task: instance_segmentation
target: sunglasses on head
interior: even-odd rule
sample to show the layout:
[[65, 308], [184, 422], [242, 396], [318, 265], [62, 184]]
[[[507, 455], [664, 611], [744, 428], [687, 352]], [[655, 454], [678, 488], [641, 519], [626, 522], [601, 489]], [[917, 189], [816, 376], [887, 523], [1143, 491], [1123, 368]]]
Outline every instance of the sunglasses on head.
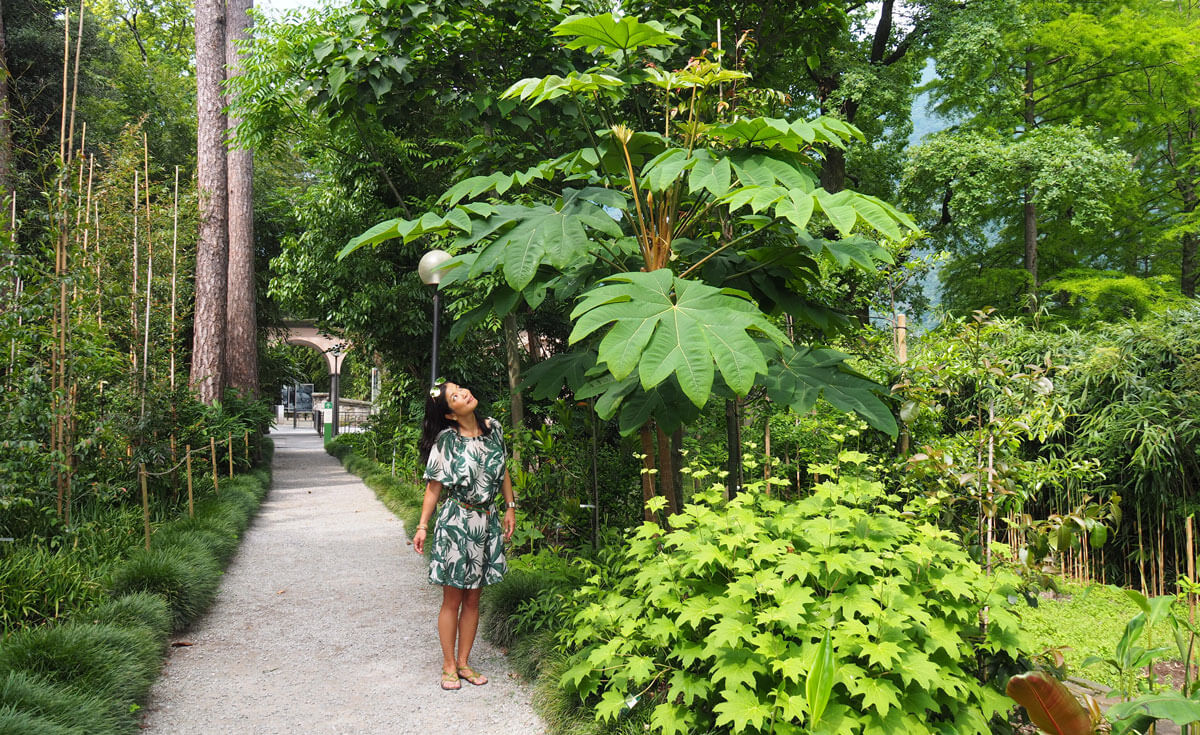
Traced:
[[446, 380], [444, 377], [438, 377], [433, 383], [429, 390], [430, 397], [436, 399], [442, 390]]

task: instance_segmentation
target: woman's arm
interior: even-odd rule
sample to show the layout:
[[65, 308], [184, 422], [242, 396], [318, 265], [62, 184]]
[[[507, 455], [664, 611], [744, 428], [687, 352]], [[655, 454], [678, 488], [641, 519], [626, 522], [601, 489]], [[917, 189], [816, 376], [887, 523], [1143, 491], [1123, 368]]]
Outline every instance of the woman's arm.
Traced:
[[501, 489], [505, 502], [505, 510], [503, 520], [503, 526], [505, 534], [505, 541], [509, 540], [513, 534], [515, 529], [515, 500], [511, 480], [508, 472], [506, 468]]
[[435, 480], [429, 480], [426, 486], [420, 519], [416, 531], [413, 535], [413, 545], [416, 553], [424, 553], [424, 544], [427, 534], [427, 527], [439, 500], [442, 487], [442, 482]]

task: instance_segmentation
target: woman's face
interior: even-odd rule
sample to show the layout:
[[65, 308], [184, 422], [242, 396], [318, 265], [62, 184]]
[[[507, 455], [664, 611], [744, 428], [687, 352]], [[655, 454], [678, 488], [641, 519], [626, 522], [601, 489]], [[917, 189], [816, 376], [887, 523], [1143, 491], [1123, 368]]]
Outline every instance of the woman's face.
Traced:
[[461, 417], [471, 414], [476, 408], [478, 401], [468, 389], [448, 381], [444, 386], [444, 394], [451, 413], [446, 417], [456, 421]]

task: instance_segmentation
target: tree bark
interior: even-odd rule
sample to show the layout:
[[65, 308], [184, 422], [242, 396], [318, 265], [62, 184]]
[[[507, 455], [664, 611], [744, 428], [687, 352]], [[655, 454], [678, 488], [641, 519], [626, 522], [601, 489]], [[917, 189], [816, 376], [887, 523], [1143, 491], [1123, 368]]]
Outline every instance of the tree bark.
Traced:
[[[523, 399], [518, 387], [521, 381], [521, 370], [518, 329], [515, 314], [510, 312], [503, 318], [507, 370], [510, 393], [511, 421], [515, 438], [517, 430], [523, 426], [524, 416]], [[520, 464], [519, 445], [514, 443], [513, 452], [513, 457], [516, 463]]]
[[656, 494], [655, 490], [654, 473], [655, 468], [654, 459], [655, 450], [654, 446], [653, 431], [651, 422], [642, 426], [639, 433], [642, 451], [642, 471], [641, 475], [643, 494], [643, 503], [644, 520], [648, 522], [655, 522], [655, 515], [647, 505]]
[[[253, 211], [253, 152], [243, 148], [231, 148], [228, 152], [228, 232], [229, 236], [225, 349], [225, 365], [229, 386], [246, 396], [256, 396], [258, 391], [258, 370]], [[225, 52], [228, 63], [227, 77], [231, 78], [242, 73], [242, 59], [235, 42], [247, 40], [250, 36], [252, 0], [228, 0], [226, 11], [226, 41]], [[227, 129], [231, 137], [238, 118], [230, 117], [227, 121]]]
[[[1024, 232], [1024, 266], [1029, 275], [1028, 293], [1029, 297], [1028, 309], [1033, 314], [1037, 308], [1036, 299], [1038, 284], [1038, 224], [1032, 184], [1025, 186], [1023, 194]], [[1036, 127], [1035, 90], [1034, 67], [1032, 62], [1027, 60], [1025, 63], [1024, 100], [1024, 114], [1025, 134], [1029, 133]]]
[[197, 0], [195, 20], [198, 130], [197, 151], [197, 179], [200, 209], [195, 275], [194, 337], [190, 382], [202, 402], [211, 403], [220, 398], [225, 384], [224, 356], [225, 348], [228, 254], [227, 208], [227, 160], [224, 140], [226, 125], [221, 87], [225, 74], [225, 20], [224, 3], [219, 0]]
[[741, 440], [741, 424], [740, 417], [741, 399], [726, 399], [726, 419], [728, 459], [727, 470], [727, 494], [729, 498], [736, 496], [741, 490], [743, 483]]
[[[1187, 232], [1181, 238], [1181, 292], [1188, 298], [1196, 298], [1196, 265], [1197, 251], [1200, 238], [1195, 232]], [[1200, 182], [1200, 168], [1193, 166], [1184, 167], [1184, 175], [1178, 179], [1178, 188], [1182, 196], [1184, 217], [1190, 219], [1195, 218], [1200, 202], [1200, 194], [1197, 190], [1197, 182]], [[1189, 150], [1194, 150], [1195, 144], [1200, 134], [1200, 111], [1194, 108], [1187, 111], [1188, 129], [1185, 131]]]
[[13, 145], [11, 116], [9, 67], [7, 61], [7, 47], [6, 34], [3, 19], [3, 0], [0, 0], [0, 200], [6, 201], [13, 190], [12, 165]]

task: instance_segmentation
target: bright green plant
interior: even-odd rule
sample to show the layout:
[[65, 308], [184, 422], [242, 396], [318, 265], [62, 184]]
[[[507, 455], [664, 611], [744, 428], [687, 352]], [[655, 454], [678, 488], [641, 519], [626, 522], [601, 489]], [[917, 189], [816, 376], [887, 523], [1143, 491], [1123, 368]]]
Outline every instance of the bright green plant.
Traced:
[[[870, 237], [899, 238], [912, 221], [881, 200], [847, 191], [825, 191], [814, 172], [822, 150], [843, 148], [862, 133], [836, 119], [791, 120], [770, 116], [783, 98], [770, 90], [749, 90], [746, 75], [702, 54], [678, 70], [662, 70], [658, 64], [678, 54], [679, 33], [657, 22], [607, 15], [570, 17], [554, 28], [568, 50], [583, 49], [592, 67], [516, 82], [503, 96], [535, 106], [553, 100], [585, 111], [580, 123], [590, 135], [588, 145], [520, 172], [499, 172], [465, 179], [443, 195], [441, 212], [382, 222], [349, 243], [339, 258], [363, 246], [398, 238], [407, 243], [427, 235], [444, 236], [456, 253], [443, 284], [500, 274], [504, 278], [479, 311], [505, 315], [522, 300], [535, 309], [552, 293], [559, 301], [583, 297], [572, 313], [571, 351], [541, 364], [527, 376], [531, 382], [573, 383], [577, 398], [596, 397], [596, 412], [606, 418], [617, 416], [623, 434], [636, 431], [652, 419], [667, 432], [693, 417], [712, 395], [743, 395], [762, 380], [777, 402], [805, 411], [821, 394], [840, 409], [857, 411], [878, 428], [895, 432], [893, 416], [875, 393], [879, 387], [846, 368], [841, 352], [794, 347], [767, 318], [768, 313], [785, 310], [809, 322], [829, 324], [828, 310], [805, 299], [803, 284], [819, 277], [822, 262], [870, 271], [891, 256]], [[653, 98], [658, 109], [633, 130], [618, 111]]]
[[1004, 697], [987, 683], [996, 661], [1017, 656], [1017, 623], [1004, 598], [1015, 578], [1002, 574], [988, 578], [950, 533], [902, 514], [880, 484], [858, 478], [818, 484], [811, 496], [789, 503], [751, 491], [723, 503], [719, 486], [672, 518], [672, 531], [647, 522], [634, 535], [608, 575], [594, 576], [576, 594], [578, 611], [559, 637], [573, 654], [562, 685], [594, 706], [597, 719], [610, 720], [648, 698], [651, 730], [664, 733], [796, 733], [931, 732], [988, 733], [991, 716], [1008, 708]]

